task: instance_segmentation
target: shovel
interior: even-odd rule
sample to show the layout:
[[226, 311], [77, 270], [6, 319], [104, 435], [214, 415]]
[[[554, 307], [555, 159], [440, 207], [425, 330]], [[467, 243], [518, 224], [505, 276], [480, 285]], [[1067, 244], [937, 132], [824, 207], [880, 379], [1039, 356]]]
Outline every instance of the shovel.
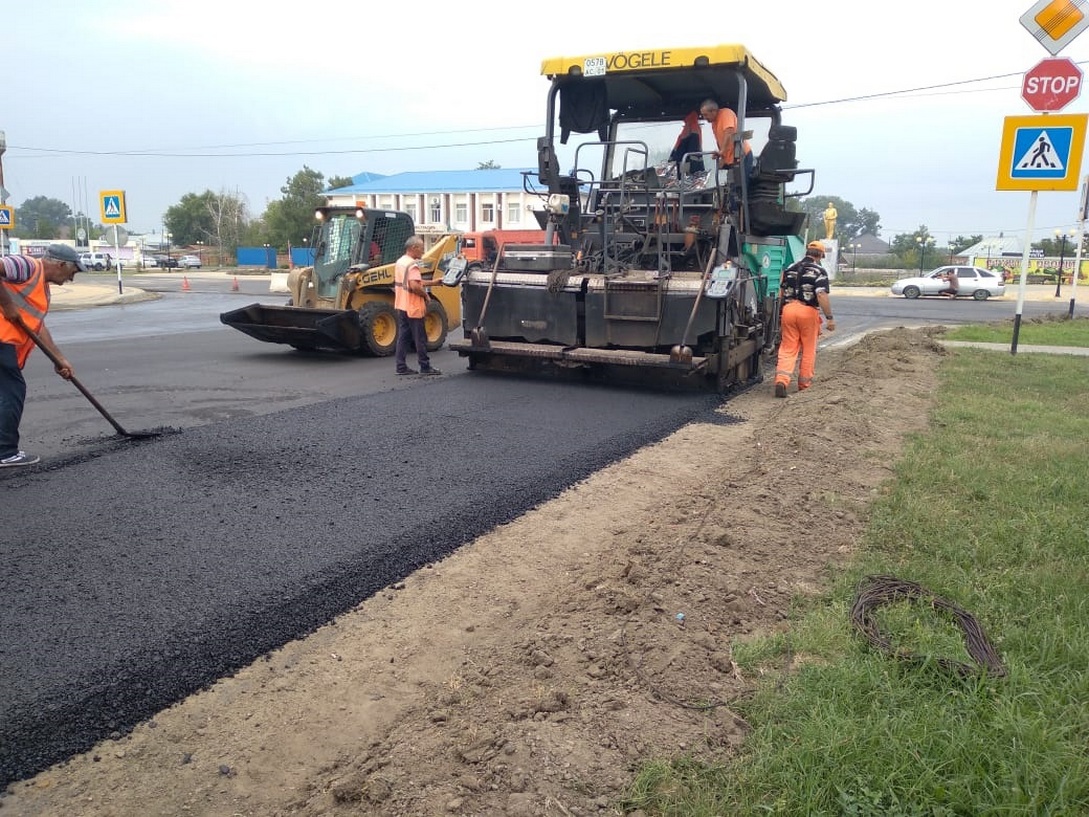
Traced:
[[[129, 438], [140, 439], [160, 436], [160, 432], [147, 431], [143, 432], [130, 432], [124, 429], [119, 423], [98, 401], [82, 384], [76, 377], [72, 376], [70, 380], [95, 408], [114, 428], [118, 434]], [[39, 335], [22, 323], [22, 328], [39, 348], [57, 366], [61, 365], [58, 359], [45, 345]]]

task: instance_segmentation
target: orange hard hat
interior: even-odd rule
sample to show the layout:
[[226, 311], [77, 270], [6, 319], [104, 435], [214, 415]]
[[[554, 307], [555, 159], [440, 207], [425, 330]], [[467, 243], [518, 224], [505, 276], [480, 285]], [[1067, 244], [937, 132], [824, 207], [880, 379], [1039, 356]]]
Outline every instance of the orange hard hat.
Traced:
[[823, 244], [819, 241], [812, 241], [807, 244], [806, 249], [807, 253], [816, 252], [823, 256], [826, 252]]

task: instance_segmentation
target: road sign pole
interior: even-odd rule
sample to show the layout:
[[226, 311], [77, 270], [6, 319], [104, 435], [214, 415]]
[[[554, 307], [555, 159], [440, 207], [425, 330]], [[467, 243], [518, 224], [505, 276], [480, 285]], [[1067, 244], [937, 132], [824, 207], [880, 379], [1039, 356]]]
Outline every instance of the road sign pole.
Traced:
[[1027, 222], [1027, 226], [1021, 266], [1021, 271], [1011, 347], [1011, 355], [1016, 355], [1018, 342], [1019, 332], [1022, 316], [1026, 291], [1029, 259], [1037, 203], [1038, 191], [1032, 190], [1030, 196], [1030, 201]]
[[1072, 319], [1075, 311], [1077, 287], [1082, 258], [1082, 247], [1085, 236], [1085, 225], [1089, 209], [1089, 175], [1083, 179], [1078, 218], [1078, 238], [1074, 268], [1072, 277], [1071, 296], [1069, 303], [1068, 317]]
[[119, 247], [119, 230], [116, 224], [112, 226], [114, 240], [116, 269], [118, 290], [118, 294], [123, 294], [122, 271], [122, 266]]

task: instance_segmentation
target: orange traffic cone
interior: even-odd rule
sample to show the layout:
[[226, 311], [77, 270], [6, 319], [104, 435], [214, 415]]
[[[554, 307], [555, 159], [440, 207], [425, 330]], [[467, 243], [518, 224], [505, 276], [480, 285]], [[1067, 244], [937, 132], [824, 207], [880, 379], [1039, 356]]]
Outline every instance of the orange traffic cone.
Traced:
[[188, 281], [187, 276], [183, 276], [183, 281], [181, 287], [182, 291], [191, 291], [191, 286]]
[[237, 277], [235, 277], [231, 288], [231, 292], [239, 292], [239, 285]]

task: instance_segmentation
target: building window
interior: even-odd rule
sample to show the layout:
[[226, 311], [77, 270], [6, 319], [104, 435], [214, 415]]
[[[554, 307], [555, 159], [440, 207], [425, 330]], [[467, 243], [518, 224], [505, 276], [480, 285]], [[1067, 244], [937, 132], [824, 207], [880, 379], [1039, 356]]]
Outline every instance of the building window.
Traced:
[[481, 218], [484, 223], [494, 223], [495, 219], [495, 214], [494, 203], [490, 202], [483, 202], [481, 205]]
[[415, 202], [405, 202], [403, 206], [404, 212], [411, 217], [414, 222], [418, 221], [417, 220], [417, 208]]
[[506, 221], [510, 224], [517, 224], [521, 223], [521, 201], [514, 199], [516, 200], [508, 200], [507, 205], [507, 212]]
[[468, 204], [463, 201], [458, 201], [455, 205], [455, 222], [459, 224], [464, 224], [468, 222]]
[[439, 198], [435, 197], [430, 199], [429, 221], [433, 223], [440, 223], [442, 222], [440, 202]]

